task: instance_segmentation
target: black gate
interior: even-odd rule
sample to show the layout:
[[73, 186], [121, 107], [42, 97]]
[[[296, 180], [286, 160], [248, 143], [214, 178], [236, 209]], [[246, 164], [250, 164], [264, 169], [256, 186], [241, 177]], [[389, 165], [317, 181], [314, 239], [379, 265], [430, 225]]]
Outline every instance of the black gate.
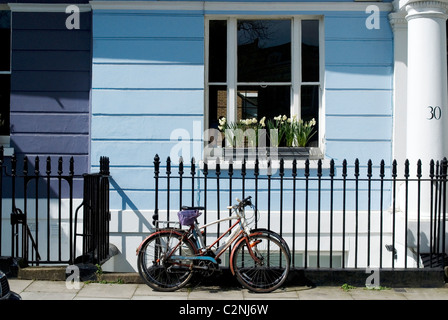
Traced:
[[[100, 173], [89, 175], [75, 175], [75, 162], [73, 157], [66, 159], [60, 157], [56, 159], [46, 157], [44, 168], [39, 157], [35, 157], [33, 161], [25, 157], [19, 160], [17, 156], [5, 157], [1, 146], [0, 156], [0, 257], [12, 257], [21, 261], [26, 265], [57, 264], [72, 264], [75, 260], [77, 253], [74, 241], [77, 225], [82, 223], [91, 226], [91, 217], [95, 216], [96, 210], [108, 211], [108, 158], [102, 157], [100, 163]], [[91, 177], [98, 176], [101, 180], [101, 192], [96, 191], [97, 196], [101, 198], [101, 206], [88, 209], [84, 214], [85, 221], [77, 221], [74, 207], [83, 195], [82, 204], [86, 203], [86, 198], [91, 197], [89, 193], [74, 197], [75, 185], [83, 183], [89, 185]], [[83, 226], [83, 238], [88, 244], [91, 240], [90, 232]], [[109, 222], [108, 217], [103, 214], [98, 217], [104, 220], [103, 225]], [[10, 217], [10, 224], [6, 223], [8, 213]], [[103, 239], [101, 245], [108, 246]], [[107, 231], [102, 237], [109, 236]]]

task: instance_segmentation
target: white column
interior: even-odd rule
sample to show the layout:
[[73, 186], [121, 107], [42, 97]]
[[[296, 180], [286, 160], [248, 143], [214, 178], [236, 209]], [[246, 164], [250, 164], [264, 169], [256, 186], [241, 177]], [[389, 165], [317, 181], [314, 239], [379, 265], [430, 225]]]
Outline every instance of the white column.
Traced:
[[430, 159], [440, 160], [447, 155], [448, 131], [447, 84], [446, 22], [447, 17], [446, 12], [447, 4], [441, 1], [410, 2], [406, 6], [408, 26], [408, 71], [407, 118], [407, 138], [406, 149], [407, 157], [413, 166], [419, 158], [427, 170]]
[[[400, 11], [398, 12], [389, 13], [389, 19], [394, 35], [394, 71], [393, 86], [394, 90], [393, 95], [393, 102], [394, 108], [393, 112], [394, 116], [393, 137], [393, 159], [397, 160], [398, 166], [402, 169], [406, 159], [406, 143], [407, 103], [407, 22], [405, 18], [406, 14], [405, 12]], [[398, 173], [403, 176], [402, 170]]]

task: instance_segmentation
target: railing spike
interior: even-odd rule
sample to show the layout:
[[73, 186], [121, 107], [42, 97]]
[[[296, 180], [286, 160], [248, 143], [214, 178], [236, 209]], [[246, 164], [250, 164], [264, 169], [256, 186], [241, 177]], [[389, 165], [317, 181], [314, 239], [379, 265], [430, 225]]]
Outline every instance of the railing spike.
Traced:
[[40, 171], [39, 169], [39, 165], [40, 161], [38, 156], [35, 157], [34, 172], [36, 176], [39, 175]]
[[29, 157], [25, 156], [23, 162], [23, 173], [26, 177], [28, 174], [28, 158]]
[[61, 157], [59, 157], [58, 164], [58, 175], [62, 175], [63, 171], [63, 158]]

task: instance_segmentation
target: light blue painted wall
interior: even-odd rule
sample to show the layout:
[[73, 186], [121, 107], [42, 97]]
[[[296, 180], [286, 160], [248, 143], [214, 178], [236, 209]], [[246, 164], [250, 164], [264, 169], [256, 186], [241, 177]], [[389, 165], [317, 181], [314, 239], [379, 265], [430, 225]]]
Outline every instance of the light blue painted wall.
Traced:
[[[111, 209], [153, 210], [154, 206], [154, 178], [153, 158], [156, 153], [160, 155], [162, 163], [161, 172], [165, 173], [164, 162], [174, 148], [183, 148], [186, 159], [201, 152], [201, 132], [203, 125], [204, 103], [204, 14], [199, 12], [183, 12], [179, 13], [155, 12], [93, 11], [93, 74], [91, 135], [92, 167], [96, 165], [99, 156], [108, 155], [111, 161], [112, 186], [111, 191]], [[367, 160], [371, 159], [375, 167], [374, 175], [378, 176], [378, 165], [383, 158], [390, 166], [392, 143], [392, 93], [393, 47], [392, 32], [385, 12], [381, 14], [380, 29], [369, 30], [365, 26], [366, 12], [318, 12], [324, 16], [325, 40], [325, 93], [324, 97], [326, 126], [325, 158], [336, 160], [338, 175], [343, 159], [347, 159], [352, 173], [355, 158], [360, 158], [361, 174], [365, 176]], [[224, 207], [228, 203], [229, 196], [235, 198], [242, 189], [235, 186], [231, 195], [226, 190], [227, 186], [223, 184], [221, 202]], [[188, 138], [181, 143], [172, 139], [173, 130], [178, 128], [186, 132]], [[258, 187], [260, 199], [266, 199], [267, 191], [266, 183]], [[277, 184], [272, 195], [272, 203], [278, 203], [279, 187]], [[194, 199], [204, 201], [204, 191], [195, 184], [200, 193], [194, 195]], [[166, 196], [161, 193], [160, 208], [166, 207]], [[183, 193], [183, 199], [191, 203], [191, 193]], [[291, 209], [291, 199], [285, 199], [285, 209]], [[177, 166], [173, 164], [173, 173], [177, 173]], [[174, 198], [171, 208], [178, 206]], [[177, 189], [174, 181], [170, 191]], [[209, 198], [210, 203], [215, 203], [217, 199]], [[284, 188], [287, 195], [290, 185]], [[187, 160], [185, 172], [189, 172]], [[303, 198], [303, 193], [299, 192], [299, 197]], [[312, 202], [316, 204], [315, 194]], [[366, 189], [365, 183], [361, 188]]]
[[367, 15], [363, 12], [328, 13], [325, 17], [325, 61], [326, 65], [325, 94], [326, 120], [326, 156], [340, 163], [344, 159], [352, 163], [356, 157], [365, 164], [370, 158], [377, 166], [382, 159], [390, 166], [391, 160], [393, 122], [392, 93], [393, 55], [393, 36], [386, 12], [381, 14], [379, 29], [368, 29], [365, 24]]
[[96, 159], [103, 155], [110, 156], [112, 181], [111, 190], [111, 209], [151, 209], [154, 200], [151, 191], [154, 187], [153, 157], [157, 152], [167, 158], [175, 146], [179, 146], [176, 135], [172, 136], [173, 130], [179, 129], [186, 134], [182, 146], [189, 150], [201, 150], [201, 134], [193, 131], [193, 123], [199, 128], [203, 128], [204, 97], [204, 16], [193, 12], [180, 14], [160, 13], [141, 11], [135, 13], [125, 11], [93, 12], [93, 51], [92, 110], [91, 131], [92, 167], [96, 166]]

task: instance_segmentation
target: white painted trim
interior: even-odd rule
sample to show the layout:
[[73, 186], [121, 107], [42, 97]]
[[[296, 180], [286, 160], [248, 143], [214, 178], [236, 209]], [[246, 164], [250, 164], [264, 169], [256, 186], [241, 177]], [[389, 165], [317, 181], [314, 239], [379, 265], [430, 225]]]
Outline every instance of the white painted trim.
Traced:
[[233, 17], [228, 19], [227, 24], [227, 89], [227, 120], [229, 123], [237, 121], [237, 114], [238, 110], [237, 105], [237, 62], [237, 19]]
[[290, 115], [301, 115], [301, 83], [302, 79], [301, 64], [302, 57], [301, 56], [301, 46], [302, 40], [301, 19], [294, 17], [292, 20], [292, 70], [291, 69], [292, 75], [291, 105]]
[[[382, 11], [390, 11], [394, 8], [391, 3], [365, 2], [360, 3], [352, 2], [321, 2], [317, 3], [307, 2], [298, 2], [294, 3], [288, 2], [241, 2], [237, 3], [231, 3], [231, 11], [263, 11], [276, 12], [280, 11], [284, 12], [291, 11], [364, 11], [369, 4], [374, 4]], [[203, 9], [212, 11], [229, 10], [229, 2], [205, 2], [205, 7]]]
[[[26, 3], [8, 3], [9, 8], [13, 12], [58, 12], [65, 13], [67, 7], [71, 4], [48, 4]], [[86, 12], [91, 11], [91, 6], [88, 4], [77, 4], [76, 6], [79, 8], [80, 12]]]
[[[236, 90], [239, 85], [256, 85], [261, 83], [257, 82], [237, 82], [237, 32], [236, 27], [238, 19], [283, 19], [287, 18], [291, 20], [291, 29], [292, 77], [291, 82], [282, 82], [262, 83], [272, 85], [286, 85], [291, 86], [291, 98], [290, 115], [301, 115], [301, 87], [304, 85], [315, 85], [319, 87], [319, 128], [318, 147], [324, 154], [325, 146], [325, 111], [324, 100], [325, 54], [324, 43], [325, 43], [324, 20], [323, 15], [295, 15], [289, 16], [285, 15], [275, 16], [258, 15], [254, 16], [242, 15], [231, 15], [226, 17], [219, 14], [217, 19], [227, 20], [227, 82], [219, 84], [228, 87], [227, 96], [227, 122], [234, 122], [237, 118], [237, 111]], [[319, 24], [319, 82], [303, 82], [301, 70], [302, 67], [301, 56], [302, 31], [301, 24], [303, 20], [318, 20]], [[208, 24], [210, 20], [215, 20], [215, 15], [210, 14], [205, 16], [205, 33], [207, 37], [205, 40], [206, 63], [205, 78], [206, 96], [208, 97], [209, 86], [208, 77], [208, 59], [209, 55], [208, 48], [208, 41], [209, 31]], [[205, 101], [205, 113], [208, 122], [208, 112], [209, 102], [207, 98]], [[205, 131], [209, 127], [204, 127]], [[218, 83], [213, 83], [213, 85], [217, 85]]]
[[152, 2], [142, 1], [90, 1], [90, 5], [93, 10], [185, 10], [191, 10], [211, 11], [231, 11], [236, 13], [244, 11], [270, 12], [307, 11], [364, 11], [369, 4], [374, 4], [382, 11], [392, 11], [393, 7], [392, 3], [386, 3], [374, 1], [364, 2], [321, 2], [317, 3], [299, 2], [295, 3], [287, 2], [244, 2], [232, 3], [220, 1], [221, 2], [195, 1], [156, 1]]

